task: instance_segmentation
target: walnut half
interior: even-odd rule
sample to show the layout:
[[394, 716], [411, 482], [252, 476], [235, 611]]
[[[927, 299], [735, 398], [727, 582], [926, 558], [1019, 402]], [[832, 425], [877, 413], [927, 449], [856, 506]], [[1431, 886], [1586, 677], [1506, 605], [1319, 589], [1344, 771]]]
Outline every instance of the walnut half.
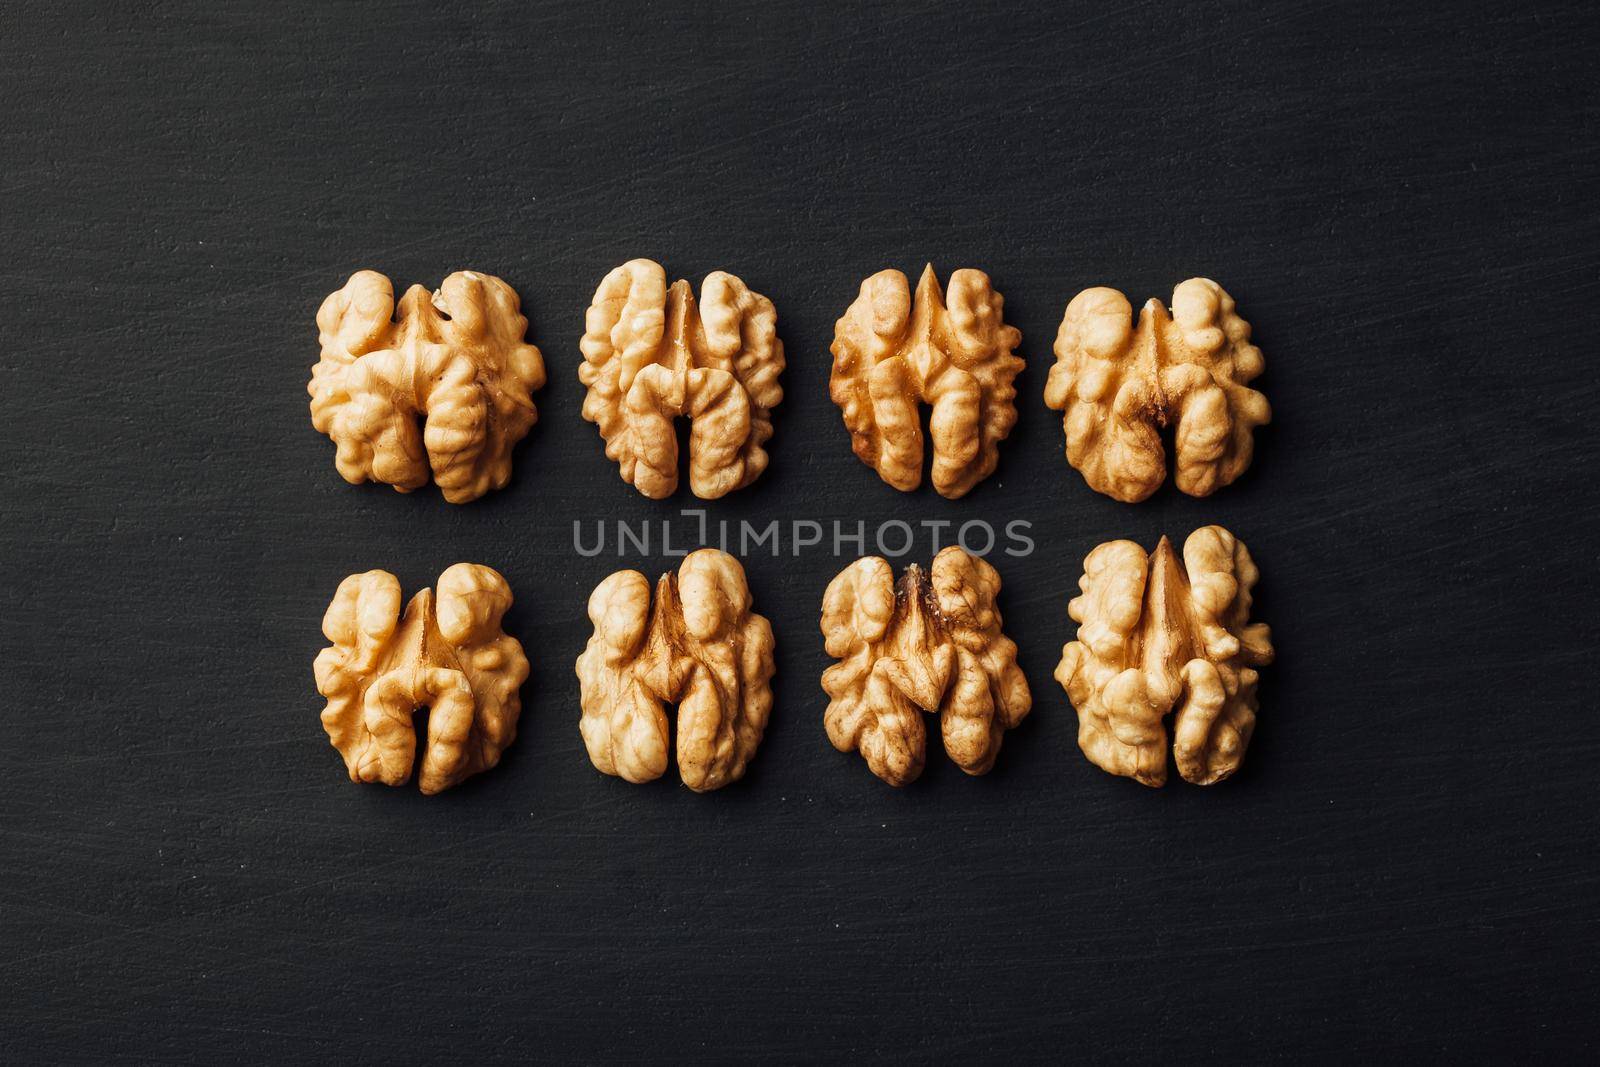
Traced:
[[993, 566], [955, 545], [938, 553], [929, 574], [913, 563], [896, 584], [890, 564], [879, 556], [860, 558], [835, 577], [826, 590], [820, 619], [828, 654], [842, 661], [826, 669], [821, 684], [831, 699], [824, 718], [829, 739], [841, 751], [860, 750], [873, 773], [892, 786], [904, 786], [919, 777], [925, 762], [924, 711], [939, 713], [945, 751], [967, 774], [981, 775], [993, 768], [1005, 731], [1018, 725], [1031, 709], [1030, 689], [1016, 662], [1016, 646], [1002, 631], [1002, 619], [994, 602], [1002, 583]]
[[732, 275], [718, 270], [704, 279], [698, 308], [689, 282], [680, 279], [668, 287], [663, 266], [648, 259], [633, 259], [604, 277], [587, 312], [579, 378], [588, 388], [581, 414], [599, 427], [608, 457], [618, 462], [622, 477], [649, 498], [662, 499], [675, 493], [678, 483], [678, 446], [673, 418], [690, 417], [690, 487], [696, 496], [713, 500], [753, 482], [768, 465], [765, 443], [772, 435], [771, 411], [784, 396], [778, 380], [785, 366], [783, 345], [776, 335], [776, 312], [772, 302]]
[[390, 280], [379, 272], [361, 271], [325, 300], [317, 315], [322, 353], [309, 385], [313, 426], [335, 442], [338, 473], [354, 485], [374, 479], [406, 493], [427, 483], [430, 469], [447, 502], [466, 503], [506, 484], [511, 476], [511, 450], [537, 420], [531, 393], [544, 386], [545, 370], [539, 349], [523, 339], [527, 328], [516, 293], [501, 279], [469, 271], [452, 273], [434, 294], [414, 284], [396, 305]]
[[484, 565], [458, 563], [441, 574], [435, 590], [421, 590], [401, 612], [401, 587], [396, 576], [380, 569], [350, 576], [342, 582], [324, 617], [323, 632], [333, 645], [320, 651], [313, 666], [318, 690], [329, 702], [320, 717], [332, 743], [343, 757], [352, 781], [403, 785], [411, 774], [417, 745], [411, 714], [422, 706], [430, 709], [419, 778], [422, 793], [435, 794], [495, 765], [515, 738], [520, 709], [519, 688], [530, 672], [520, 642], [501, 631], [501, 621], [513, 599], [502, 575]]
[[1090, 761], [1105, 770], [1157, 788], [1165, 783], [1167, 770], [1165, 716], [1174, 709], [1174, 758], [1184, 780], [1207, 786], [1229, 777], [1241, 763], [1256, 721], [1258, 672], [1274, 658], [1268, 625], [1249, 622], [1251, 591], [1260, 575], [1243, 543], [1219, 525], [1198, 529], [1186, 540], [1181, 564], [1165, 536], [1152, 554], [1130, 541], [1104, 542], [1085, 558], [1080, 595], [1069, 604], [1069, 615], [1080, 624], [1077, 640], [1067, 644], [1055, 674], [1079, 714], [1079, 745]]
[[887, 269], [864, 280], [859, 295], [836, 324], [830, 394], [843, 413], [856, 455], [877, 471], [882, 480], [902, 491], [914, 490], [921, 482], [924, 446], [918, 403], [931, 404], [929, 434], [933, 442], [932, 481], [937, 492], [950, 499], [962, 497], [996, 469], [999, 443], [1011, 432], [1016, 420], [1014, 379], [1024, 362], [1012, 353], [1022, 340], [1019, 330], [1003, 322], [1003, 299], [982, 270], [962, 269], [951, 274], [948, 304], [930, 263], [912, 294], [905, 274]]
[[1173, 293], [1172, 314], [1154, 297], [1145, 304], [1134, 326], [1130, 301], [1118, 290], [1096, 287], [1081, 292], [1068, 304], [1054, 347], [1057, 360], [1048, 377], [1044, 399], [1049, 407], [1065, 412], [1066, 457], [1094, 490], [1131, 504], [1154, 494], [1167, 475], [1160, 430], [1173, 425], [1178, 488], [1191, 496], [1204, 497], [1237, 479], [1252, 462], [1254, 428], [1271, 420], [1267, 398], [1247, 385], [1264, 370], [1261, 350], [1250, 343], [1251, 325], [1236, 313], [1234, 300], [1215, 281], [1195, 277], [1180, 284]]
[[774, 639], [767, 619], [754, 611], [742, 567], [732, 555], [709, 547], [687, 555], [676, 574], [661, 575], [652, 606], [649, 582], [638, 570], [618, 571], [600, 583], [589, 598], [588, 613], [595, 629], [576, 665], [581, 691], [580, 729], [594, 767], [635, 784], [654, 780], [666, 772], [670, 729], [663, 704], [678, 703], [676, 742], [678, 769], [685, 785], [698, 792], [714, 790], [740, 779], [762, 740], [772, 705], [770, 681], [774, 673]]

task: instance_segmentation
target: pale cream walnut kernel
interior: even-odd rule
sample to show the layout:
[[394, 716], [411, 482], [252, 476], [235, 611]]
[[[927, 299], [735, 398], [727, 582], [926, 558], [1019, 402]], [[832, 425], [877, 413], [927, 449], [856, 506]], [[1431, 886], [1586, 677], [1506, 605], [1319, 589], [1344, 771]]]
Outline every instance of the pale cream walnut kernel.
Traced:
[[923, 712], [939, 714], [945, 752], [967, 775], [987, 774], [996, 760], [1005, 731], [1018, 725], [1031, 709], [1031, 692], [1016, 660], [1016, 646], [1004, 633], [995, 600], [1002, 584], [992, 565], [954, 545], [937, 554], [929, 574], [913, 563], [896, 584], [890, 564], [880, 557], [864, 557], [851, 564], [830, 583], [824, 596], [821, 624], [828, 654], [841, 661], [826, 669], [821, 684], [831, 699], [824, 717], [829, 739], [842, 752], [860, 750], [873, 774], [897, 788], [914, 781], [924, 769], [926, 740]]
[[1012, 353], [1022, 340], [1019, 330], [1003, 322], [1003, 299], [982, 270], [962, 269], [951, 274], [948, 303], [930, 263], [924, 270], [914, 295], [903, 272], [886, 269], [864, 280], [857, 298], [836, 324], [830, 394], [843, 413], [855, 453], [887, 483], [905, 492], [917, 488], [922, 478], [924, 441], [918, 404], [931, 404], [929, 432], [933, 445], [932, 479], [935, 490], [949, 499], [963, 496], [996, 469], [999, 446], [1016, 422], [1014, 379], [1024, 362]]
[[1177, 487], [1191, 496], [1204, 497], [1236, 480], [1252, 462], [1254, 428], [1271, 420], [1267, 399], [1248, 385], [1265, 367], [1260, 349], [1250, 343], [1251, 325], [1236, 313], [1234, 300], [1215, 281], [1194, 277], [1174, 289], [1171, 315], [1158, 299], [1148, 300], [1134, 325], [1130, 303], [1119, 290], [1093, 287], [1078, 294], [1068, 305], [1054, 347], [1057, 360], [1048, 377], [1045, 394], [1047, 406], [1063, 411], [1067, 458], [1094, 490], [1131, 504], [1148, 498], [1164, 481], [1167, 469], [1160, 431], [1173, 426]]
[[679, 279], [669, 287], [661, 264], [638, 258], [611, 271], [600, 284], [587, 314], [579, 378], [588, 388], [581, 414], [599, 427], [609, 457], [617, 462], [623, 479], [654, 500], [671, 496], [678, 486], [678, 443], [673, 418], [684, 415], [691, 420], [689, 470], [691, 492], [704, 499], [714, 499], [752, 483], [768, 465], [764, 443], [772, 436], [771, 410], [782, 400], [783, 345], [777, 334], [774, 304], [733, 275], [717, 270], [704, 279], [698, 308], [689, 282]]
[[743, 569], [735, 557], [715, 549], [702, 549], [687, 556], [677, 572], [661, 575], [652, 605], [649, 581], [636, 570], [619, 571], [599, 583], [590, 598], [587, 611], [595, 629], [576, 665], [581, 691], [580, 730], [594, 767], [634, 783], [650, 782], [665, 773], [669, 759], [669, 724], [664, 705], [677, 703], [676, 756], [682, 782], [696, 792], [715, 790], [740, 779], [762, 740], [772, 705], [770, 681], [774, 673], [774, 639], [767, 619], [754, 611]]
[[324, 301], [317, 315], [322, 353], [309, 385], [313, 425], [337, 444], [336, 469], [349, 482], [379, 481], [405, 493], [427, 484], [430, 469], [447, 502], [466, 503], [507, 484], [511, 473], [511, 451], [537, 419], [531, 393], [544, 386], [545, 372], [540, 351], [524, 340], [527, 327], [516, 293], [501, 279], [469, 271], [452, 273], [434, 293], [414, 284], [396, 305], [390, 280], [378, 272], [360, 271]]
[[501, 631], [501, 620], [513, 601], [505, 578], [488, 566], [460, 563], [444, 571], [435, 590], [421, 590], [401, 611], [401, 587], [395, 575], [377, 569], [345, 578], [324, 616], [323, 633], [333, 643], [316, 657], [314, 670], [318, 691], [329, 700], [320, 720], [343, 758], [352, 781], [402, 785], [409, 779], [417, 751], [413, 712], [428, 707], [427, 735], [419, 772], [420, 791], [430, 795], [456, 785], [469, 776], [494, 767], [515, 738], [520, 709], [519, 688], [530, 673], [520, 642]]
[[1158, 788], [1167, 780], [1165, 716], [1176, 708], [1173, 726], [1174, 759], [1184, 780], [1207, 786], [1229, 777], [1242, 763], [1256, 721], [1258, 671], [1274, 658], [1268, 625], [1250, 622], [1251, 591], [1260, 575], [1243, 543], [1219, 525], [1196, 529], [1186, 541], [1181, 564], [1165, 536], [1152, 554], [1130, 541], [1109, 542], [1096, 547], [1085, 559], [1080, 595], [1069, 604], [1069, 615], [1080, 624], [1077, 640], [1066, 645], [1055, 675], [1079, 714], [1079, 745], [1089, 760], [1106, 771]]

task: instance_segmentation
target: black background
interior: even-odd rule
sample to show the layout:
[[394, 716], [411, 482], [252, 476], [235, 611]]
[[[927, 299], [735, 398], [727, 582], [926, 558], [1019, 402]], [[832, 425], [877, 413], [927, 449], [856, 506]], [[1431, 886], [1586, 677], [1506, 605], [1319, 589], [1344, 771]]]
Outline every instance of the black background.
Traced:
[[[4, 343], [0, 348], [0, 673], [0, 1025], [8, 1059], [359, 1059], [877, 1056], [898, 1058], [1570, 1053], [1593, 1048], [1598, 991], [1594, 676], [1600, 304], [1598, 24], [1575, 4], [967, 4], [953, 5], [580, 4], [146, 5], [115, 19], [47, 4], [10, 6], [0, 38]], [[595, 773], [580, 743], [574, 661], [587, 636], [586, 594], [610, 570], [669, 561], [576, 555], [573, 521], [671, 519], [694, 498], [651, 503], [623, 484], [579, 410], [582, 311], [606, 270], [638, 255], [694, 281], [725, 267], [776, 301], [789, 362], [770, 471], [753, 487], [709, 506], [711, 520], [1029, 520], [1035, 554], [996, 560], [1035, 706], [987, 778], [967, 779], [933, 747], [923, 780], [897, 793], [824, 738], [818, 603], [840, 561], [828, 551], [746, 560], [752, 587], [780, 640], [774, 722], [746, 781], [703, 797], [668, 779], [640, 788]], [[1245, 770], [1219, 787], [1148, 789], [1097, 771], [1076, 750], [1074, 713], [1052, 678], [1082, 557], [1103, 539], [1177, 537], [1215, 521], [1245, 539], [1264, 572], [1257, 605], [1279, 648]], [[518, 289], [551, 374], [509, 488], [470, 506], [342, 482], [306, 411], [318, 302], [360, 267], [431, 286], [455, 268], [497, 273]], [[499, 769], [440, 797], [350, 784], [320, 728], [310, 670], [325, 604], [346, 573], [384, 566], [414, 591], [458, 559], [497, 566], [518, 597], [507, 624], [534, 660], [518, 740]], [[1095, 495], [1064, 462], [1059, 418], [1041, 399], [1062, 306], [1082, 287], [1109, 283], [1139, 302], [1195, 274], [1219, 279], [1257, 330], [1274, 417], [1243, 480], [1205, 501], [1166, 488], [1137, 507]], [[892, 491], [855, 458], [826, 388], [833, 323], [871, 271], [987, 269], [1024, 337], [1019, 420], [996, 475], [963, 501]]]

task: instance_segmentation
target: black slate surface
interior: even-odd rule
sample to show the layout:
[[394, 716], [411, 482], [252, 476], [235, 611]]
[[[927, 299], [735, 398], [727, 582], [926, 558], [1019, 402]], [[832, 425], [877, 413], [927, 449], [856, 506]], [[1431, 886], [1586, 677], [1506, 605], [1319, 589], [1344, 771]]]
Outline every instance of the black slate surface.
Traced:
[[[1597, 634], [1596, 337], [1600, 334], [1596, 18], [1582, 3], [1105, 5], [537, 4], [144, 4], [120, 14], [13, 4], [0, 34], [3, 287], [0, 444], [0, 1033], [6, 1061], [408, 1061], [554, 1059], [1493, 1057], [1593, 1053], [1598, 992], [1594, 657]], [[1037, 551], [997, 561], [1036, 705], [988, 778], [966, 779], [935, 750], [923, 781], [896, 793], [824, 739], [818, 601], [840, 561], [827, 551], [747, 560], [752, 588], [780, 638], [774, 723], [746, 782], [710, 796], [600, 777], [584, 758], [571, 663], [585, 642], [587, 591], [619, 565], [663, 570], [661, 554], [585, 559], [572, 550], [573, 521], [675, 519], [696, 501], [647, 502], [622, 483], [578, 407], [581, 314], [600, 276], [630, 256], [657, 257], [676, 278], [729, 268], [776, 302], [790, 359], [770, 470], [755, 487], [709, 506], [711, 520], [1028, 520]], [[1280, 648], [1245, 771], [1220, 787], [1147, 789], [1096, 771], [1076, 751], [1074, 714], [1052, 677], [1082, 556], [1102, 539], [1176, 537], [1221, 522], [1248, 542], [1264, 573], [1257, 607]], [[342, 482], [305, 409], [317, 303], [359, 267], [430, 285], [458, 267], [498, 273], [519, 290], [551, 376], [509, 488], [469, 507]], [[350, 784], [320, 729], [310, 671], [325, 603], [346, 573], [381, 565], [414, 590], [462, 558], [496, 565], [518, 594], [508, 625], [534, 658], [519, 739], [499, 769], [441, 797]], [[1110, 283], [1140, 301], [1198, 273], [1228, 286], [1264, 348], [1274, 418], [1243, 481], [1205, 501], [1165, 489], [1138, 507], [1097, 496], [1067, 466], [1042, 391], [1063, 304], [1083, 286]], [[987, 269], [1024, 335], [1019, 422], [995, 477], [960, 502], [890, 490], [854, 458], [826, 388], [833, 323], [869, 272]]]

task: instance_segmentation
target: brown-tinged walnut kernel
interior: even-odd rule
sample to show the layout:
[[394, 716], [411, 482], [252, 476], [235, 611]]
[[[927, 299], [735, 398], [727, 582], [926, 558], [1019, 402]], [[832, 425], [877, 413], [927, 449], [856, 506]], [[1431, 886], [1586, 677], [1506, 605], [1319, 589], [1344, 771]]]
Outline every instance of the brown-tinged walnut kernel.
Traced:
[[649, 498], [662, 499], [675, 493], [678, 483], [678, 444], [673, 418], [685, 415], [691, 420], [689, 469], [691, 491], [702, 499], [714, 499], [754, 482], [769, 462], [763, 445], [772, 435], [771, 411], [782, 399], [783, 344], [776, 334], [776, 312], [772, 302], [729, 273], [716, 270], [703, 281], [698, 307], [690, 283], [681, 279], [668, 287], [663, 266], [648, 259], [635, 259], [615, 269], [603, 279], [588, 310], [579, 377], [588, 388], [581, 414], [599, 427], [609, 457], [618, 463], [622, 477]]
[[1067, 643], [1055, 675], [1080, 715], [1079, 745], [1089, 760], [1106, 771], [1155, 787], [1165, 784], [1167, 769], [1165, 716], [1176, 708], [1173, 726], [1174, 759], [1184, 780], [1207, 786], [1229, 777], [1241, 764], [1256, 721], [1258, 671], [1274, 658], [1268, 625], [1249, 622], [1251, 591], [1260, 575], [1243, 543], [1219, 525], [1198, 529], [1186, 540], [1181, 563], [1165, 536], [1152, 554], [1130, 541], [1106, 542], [1085, 557], [1080, 596], [1070, 602], [1069, 615], [1080, 624], [1077, 640]]
[[1068, 305], [1054, 347], [1057, 359], [1044, 390], [1047, 405], [1064, 413], [1067, 458], [1093, 489], [1127, 503], [1149, 498], [1165, 479], [1166, 467], [1161, 430], [1173, 426], [1177, 487], [1191, 496], [1204, 497], [1239, 478], [1252, 461], [1254, 428], [1271, 420], [1268, 400], [1248, 385], [1265, 367], [1260, 349], [1250, 343], [1251, 326], [1236, 313], [1234, 300], [1215, 281], [1194, 277], [1174, 289], [1171, 315], [1158, 299], [1148, 300], [1134, 325], [1130, 303], [1119, 290], [1093, 287], [1078, 294]]
[[670, 730], [664, 704], [677, 703], [676, 755], [683, 784], [698, 792], [717, 789], [740, 779], [761, 742], [771, 711], [774, 641], [768, 620], [754, 611], [742, 567], [732, 555], [708, 547], [687, 555], [676, 574], [666, 573], [657, 581], [653, 605], [649, 582], [638, 570], [618, 571], [600, 582], [589, 599], [588, 613], [595, 630], [575, 667], [582, 688], [580, 729], [594, 767], [637, 784], [659, 778], [668, 766]]
[[485, 565], [458, 563], [441, 574], [436, 590], [420, 590], [401, 612], [401, 586], [394, 574], [378, 569], [348, 577], [341, 584], [326, 613], [322, 632], [333, 644], [319, 653], [313, 666], [318, 690], [329, 701], [320, 718], [330, 739], [343, 758], [352, 781], [403, 785], [411, 774], [416, 753], [413, 711], [428, 707], [427, 737], [419, 774], [421, 792], [433, 795], [493, 766], [515, 738], [520, 709], [519, 688], [530, 673], [520, 642], [502, 632], [501, 621], [513, 600], [503, 576]]
[[945, 751], [966, 774], [981, 775], [993, 768], [1005, 731], [1018, 725], [1031, 709], [1030, 689], [1016, 662], [1016, 646], [1002, 631], [1002, 620], [995, 602], [1002, 582], [991, 564], [952, 545], [937, 554], [929, 574], [913, 563], [896, 584], [890, 564], [879, 556], [860, 558], [835, 577], [826, 590], [820, 619], [828, 654], [841, 661], [826, 669], [821, 684], [831, 699], [824, 718], [829, 739], [841, 751], [860, 750], [874, 774], [897, 788], [914, 781], [924, 768], [926, 740], [922, 712], [939, 714]]
[[336, 469], [349, 482], [379, 481], [405, 493], [427, 484], [430, 469], [447, 502], [464, 504], [506, 484], [511, 476], [511, 450], [537, 420], [531, 393], [544, 386], [545, 370], [539, 349], [524, 340], [527, 327], [516, 293], [501, 279], [469, 271], [452, 273], [434, 294], [415, 284], [396, 305], [390, 280], [378, 272], [360, 271], [324, 301], [317, 315], [322, 353], [309, 385], [313, 425], [337, 444]]
[[962, 269], [951, 274], [948, 303], [930, 263], [924, 270], [914, 295], [903, 272], [886, 269], [864, 280], [859, 295], [836, 324], [830, 394], [843, 413], [855, 453], [887, 483], [906, 492], [917, 488], [922, 478], [924, 443], [918, 404], [932, 405], [928, 434], [933, 444], [932, 481], [937, 492], [950, 499], [963, 496], [996, 469], [999, 443], [1009, 434], [1016, 420], [1014, 379], [1024, 362], [1012, 353], [1022, 340], [1019, 330], [1003, 322], [1003, 299], [982, 270]]

